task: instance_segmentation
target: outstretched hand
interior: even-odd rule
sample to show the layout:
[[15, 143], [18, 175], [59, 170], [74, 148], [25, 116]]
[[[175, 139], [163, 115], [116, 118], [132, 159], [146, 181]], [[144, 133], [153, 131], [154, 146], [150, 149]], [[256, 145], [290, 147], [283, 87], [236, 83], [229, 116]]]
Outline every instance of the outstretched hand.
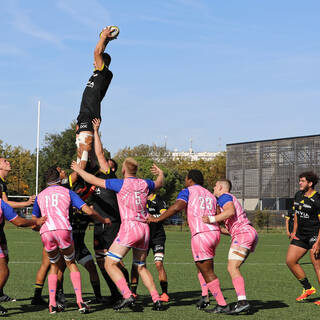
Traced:
[[76, 161], [72, 161], [71, 168], [72, 170], [78, 173], [82, 170], [80, 166], [78, 165]]
[[112, 38], [111, 32], [112, 34], [112, 29], [110, 26], [108, 27], [103, 28], [103, 29], [100, 34], [100, 37], [106, 40], [108, 40], [108, 38]]
[[157, 223], [158, 222], [158, 218], [155, 217], [151, 215], [148, 215], [146, 222], [149, 223], [147, 224], [154, 222], [152, 223]]
[[153, 164], [150, 170], [153, 175], [158, 175], [162, 173], [162, 170], [154, 164]]
[[41, 226], [46, 222], [47, 218], [47, 216], [42, 216], [44, 217], [38, 218], [36, 220], [36, 224], [37, 226]]
[[202, 219], [203, 223], [209, 224], [210, 222], [209, 217], [207, 216], [202, 216]]
[[94, 131], [98, 131], [101, 123], [101, 120], [97, 118], [96, 118], [92, 120], [93, 129]]

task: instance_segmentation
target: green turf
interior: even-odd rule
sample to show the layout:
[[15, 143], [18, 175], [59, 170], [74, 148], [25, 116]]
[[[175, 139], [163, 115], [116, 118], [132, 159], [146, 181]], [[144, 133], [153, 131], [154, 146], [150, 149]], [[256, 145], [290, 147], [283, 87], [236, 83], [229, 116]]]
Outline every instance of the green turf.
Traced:
[[[193, 319], [229, 318], [233, 316], [208, 314], [197, 310], [195, 305], [200, 295], [199, 285], [190, 249], [190, 236], [188, 232], [167, 231], [167, 245], [165, 263], [169, 281], [169, 290], [171, 302], [167, 304], [167, 310], [163, 312], [156, 312], [151, 310], [151, 300], [141, 282], [138, 289], [140, 303], [144, 305], [143, 312], [120, 311], [116, 312], [111, 309], [96, 304], [92, 305], [92, 313], [85, 315], [78, 314], [68, 272], [65, 278], [65, 291], [68, 297], [68, 306], [65, 312], [49, 316], [47, 309], [40, 310], [30, 305], [30, 298], [33, 293], [33, 288], [36, 272], [40, 264], [41, 256], [41, 242], [38, 234], [30, 230], [11, 228], [7, 228], [6, 232], [10, 254], [10, 278], [5, 288], [5, 292], [9, 295], [17, 298], [17, 302], [3, 304], [9, 311], [7, 315], [13, 319], [44, 319], [48, 318], [61, 319], [131, 319]], [[319, 311], [313, 303], [296, 303], [295, 299], [301, 292], [300, 285], [291, 274], [284, 263], [288, 244], [288, 240], [284, 234], [261, 234], [256, 252], [249, 257], [242, 269], [246, 284], [247, 296], [254, 309], [254, 315], [238, 316], [237, 319], [311, 319]], [[230, 280], [226, 270], [226, 265], [229, 242], [229, 238], [223, 236], [217, 251], [215, 261], [215, 270], [220, 279], [221, 286], [228, 303], [235, 301], [236, 297]], [[83, 281], [84, 299], [94, 298], [86, 270], [80, 267]], [[318, 287], [313, 269], [308, 256], [302, 260], [303, 266], [312, 284]], [[92, 249], [92, 230], [88, 230], [87, 238], [88, 249]], [[159, 287], [155, 268], [150, 258], [149, 265]], [[101, 279], [103, 295], [108, 295], [108, 289]], [[130, 266], [130, 255], [125, 260], [127, 266]], [[43, 293], [46, 299], [48, 294], [46, 285]], [[211, 299], [211, 308], [216, 303]]]

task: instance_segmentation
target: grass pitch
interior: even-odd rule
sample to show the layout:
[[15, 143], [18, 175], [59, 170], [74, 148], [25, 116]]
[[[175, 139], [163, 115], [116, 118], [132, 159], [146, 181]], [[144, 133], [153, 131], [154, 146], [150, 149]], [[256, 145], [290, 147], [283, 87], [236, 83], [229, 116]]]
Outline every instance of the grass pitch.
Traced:
[[[17, 302], [3, 303], [2, 305], [8, 309], [8, 317], [14, 319], [45, 319], [49, 318], [62, 319], [128, 319], [196, 319], [229, 318], [233, 316], [208, 314], [202, 311], [197, 310], [195, 305], [201, 294], [195, 267], [192, 258], [190, 246], [190, 233], [185, 231], [167, 231], [167, 238], [165, 264], [169, 282], [169, 295], [171, 300], [166, 306], [166, 311], [156, 312], [151, 310], [152, 302], [141, 281], [138, 288], [138, 303], [144, 306], [142, 312], [134, 312], [127, 310], [116, 312], [109, 308], [96, 304], [91, 305], [92, 314], [82, 315], [78, 313], [68, 271], [66, 272], [64, 286], [68, 301], [68, 305], [65, 312], [53, 315], [49, 314], [47, 309], [40, 308], [30, 305], [36, 273], [40, 265], [42, 245], [40, 239], [39, 234], [30, 230], [7, 227], [6, 232], [8, 243], [10, 260], [9, 264], [10, 272], [10, 277], [4, 292], [13, 297], [17, 298]], [[246, 281], [246, 289], [247, 297], [253, 308], [253, 315], [235, 316], [239, 319], [313, 319], [320, 310], [311, 302], [320, 298], [316, 293], [314, 298], [302, 303], [296, 303], [295, 299], [303, 290], [298, 282], [291, 274], [285, 264], [285, 257], [289, 241], [284, 234], [264, 234], [259, 235], [259, 242], [255, 252], [248, 259], [242, 267], [242, 272]], [[221, 241], [216, 253], [215, 262], [215, 270], [220, 280], [223, 293], [228, 303], [236, 301], [236, 296], [226, 268], [230, 237], [221, 236]], [[93, 295], [89, 280], [87, 271], [80, 266], [84, 296], [85, 300], [93, 299]], [[308, 254], [301, 261], [310, 281], [315, 287], [319, 288]], [[153, 259], [149, 256], [148, 265], [160, 291], [156, 270], [153, 264]], [[88, 230], [86, 239], [88, 248], [92, 250], [92, 230]], [[110, 295], [102, 276], [100, 278], [103, 295]], [[130, 270], [131, 264], [131, 252], [125, 260], [126, 265]], [[44, 298], [48, 299], [47, 282], [43, 294]], [[211, 296], [211, 308], [215, 306], [215, 302]]]

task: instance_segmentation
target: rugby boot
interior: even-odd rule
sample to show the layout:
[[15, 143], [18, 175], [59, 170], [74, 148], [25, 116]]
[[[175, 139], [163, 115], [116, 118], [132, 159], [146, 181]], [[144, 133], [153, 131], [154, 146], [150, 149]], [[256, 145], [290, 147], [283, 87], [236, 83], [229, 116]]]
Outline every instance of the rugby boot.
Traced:
[[169, 302], [170, 300], [170, 299], [167, 293], [162, 293], [160, 297], [160, 301], [163, 302]]
[[5, 294], [4, 293], [1, 297], [0, 295], [0, 302], [16, 302], [16, 299], [15, 298], [11, 298], [11, 297]]
[[6, 309], [0, 305], [0, 315], [4, 315], [7, 314], [7, 309]]
[[216, 305], [216, 307], [212, 309], [208, 309], [204, 310], [205, 312], [209, 313], [220, 314], [218, 313], [224, 314], [228, 314], [226, 313], [230, 312], [230, 308], [229, 305], [224, 306], [218, 305]]
[[207, 296], [201, 296], [201, 297], [197, 303], [197, 308], [200, 310], [204, 309], [211, 304], [210, 303], [210, 302], [208, 294]]
[[83, 302], [79, 302], [78, 305], [78, 309], [79, 313], [84, 314], [88, 313], [90, 312], [90, 308], [87, 303]]
[[311, 289], [303, 289], [302, 293], [298, 298], [297, 296], [296, 301], [302, 301], [309, 297], [311, 295], [316, 293], [316, 289], [313, 287], [309, 288]]
[[135, 307], [135, 300], [133, 296], [131, 295], [129, 298], [125, 299], [123, 298], [121, 301], [114, 305], [113, 309], [117, 311], [127, 307], [131, 308]]
[[228, 312], [226, 313], [231, 314], [247, 313], [250, 309], [250, 305], [247, 300], [240, 300], [242, 301], [238, 301], [234, 307]]
[[157, 311], [163, 311], [163, 306], [161, 301], [159, 300], [153, 303], [153, 305], [152, 310]]
[[320, 300], [316, 301], [315, 300], [314, 304], [320, 306]]
[[49, 312], [50, 314], [54, 314], [58, 312], [58, 308], [59, 307], [55, 306], [50, 305], [49, 308]]

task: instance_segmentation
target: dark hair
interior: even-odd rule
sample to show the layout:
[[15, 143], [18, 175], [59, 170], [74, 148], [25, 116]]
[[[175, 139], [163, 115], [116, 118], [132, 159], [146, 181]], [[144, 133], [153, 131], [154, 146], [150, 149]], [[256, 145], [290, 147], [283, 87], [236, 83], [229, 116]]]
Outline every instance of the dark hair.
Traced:
[[219, 182], [223, 182], [227, 184], [228, 186], [229, 192], [230, 192], [232, 188], [232, 184], [230, 180], [229, 179], [225, 179], [223, 178], [218, 180]]
[[56, 166], [51, 166], [53, 167], [49, 167], [45, 174], [45, 177], [46, 183], [49, 183], [58, 181], [60, 177], [60, 175], [58, 171]]
[[111, 158], [107, 160], [112, 162], [114, 166], [114, 170], [112, 171], [116, 172], [118, 168], [118, 166], [117, 162], [113, 159], [112, 160]]
[[197, 184], [203, 186], [204, 182], [204, 180], [203, 175], [201, 171], [196, 169], [193, 169], [189, 171], [187, 175], [187, 178], [190, 179]]
[[306, 171], [308, 172], [303, 172], [299, 175], [299, 179], [304, 178], [309, 182], [312, 182], [312, 188], [314, 188], [316, 184], [317, 184], [319, 179], [318, 175], [311, 171]]
[[102, 55], [104, 63], [108, 68], [111, 62], [111, 56], [107, 53], [103, 53]]

